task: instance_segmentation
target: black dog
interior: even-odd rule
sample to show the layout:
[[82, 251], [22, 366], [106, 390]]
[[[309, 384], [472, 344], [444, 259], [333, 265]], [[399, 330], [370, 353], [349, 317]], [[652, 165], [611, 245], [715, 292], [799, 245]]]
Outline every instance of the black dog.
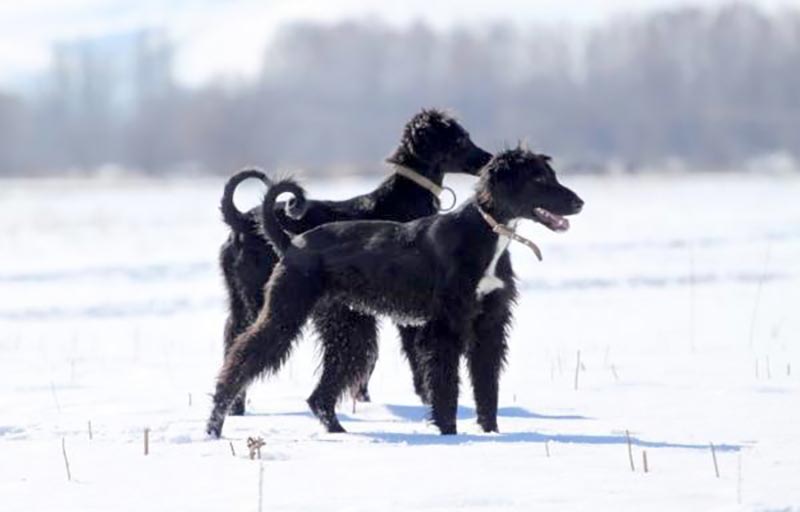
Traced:
[[[261, 373], [276, 371], [284, 362], [305, 321], [318, 308], [338, 303], [365, 314], [386, 314], [400, 324], [419, 326], [413, 356], [420, 366], [425, 392], [432, 406], [432, 419], [443, 434], [456, 434], [456, 416], [459, 380], [458, 369], [461, 354], [467, 356], [480, 425], [484, 431], [496, 431], [498, 383], [506, 352], [506, 338], [516, 291], [507, 247], [510, 241], [506, 224], [514, 225], [519, 219], [532, 219], [560, 232], [569, 228], [569, 222], [561, 216], [578, 213], [584, 204], [576, 194], [559, 184], [547, 158], [518, 148], [498, 154], [482, 171], [475, 196], [454, 213], [432, 216], [405, 223], [378, 221], [335, 222], [290, 239], [275, 215], [275, 200], [282, 192], [291, 192], [300, 206], [304, 200], [303, 190], [289, 179], [271, 186], [263, 203], [263, 227], [281, 257], [266, 288], [264, 306], [254, 324], [236, 339], [219, 374], [207, 432], [219, 437], [227, 411], [240, 390]], [[336, 400], [365, 370], [366, 359], [344, 338], [335, 348], [338, 380], [330, 383], [328, 403], [309, 402], [312, 409], [332, 433], [343, 431], [334, 410]]]
[[[255, 208], [244, 214], [238, 211], [233, 202], [234, 189], [243, 180], [253, 177], [268, 181], [262, 172], [250, 169], [233, 176], [226, 185], [221, 204], [224, 220], [233, 230], [221, 249], [220, 260], [228, 293], [229, 313], [224, 336], [225, 354], [229, 351], [235, 337], [254, 321], [264, 302], [263, 289], [279, 257], [264, 240], [260, 223], [261, 217], [259, 209]], [[455, 119], [437, 110], [422, 110], [406, 124], [400, 144], [388, 161], [401, 171], [410, 169], [440, 187], [445, 173], [464, 173], [476, 175], [492, 156], [474, 144], [466, 131]], [[301, 233], [324, 223], [336, 221], [377, 219], [404, 222], [437, 213], [438, 200], [432, 193], [405, 176], [394, 174], [388, 178], [373, 192], [344, 201], [307, 201], [304, 214], [291, 208], [288, 216], [281, 207], [276, 211], [282, 227], [292, 233]], [[353, 391], [360, 400], [369, 401], [367, 383], [377, 357], [377, 332], [375, 318], [332, 303], [327, 309], [319, 308], [315, 311], [314, 322], [321, 340], [326, 368], [333, 368], [337, 355], [328, 353], [327, 347], [349, 342], [361, 344], [361, 356], [368, 360], [368, 368]], [[341, 377], [324, 373], [314, 399], [325, 401], [327, 383]], [[231, 408], [231, 414], [242, 415], [245, 408], [244, 389]], [[400, 328], [404, 346], [410, 344], [416, 334], [413, 328]]]

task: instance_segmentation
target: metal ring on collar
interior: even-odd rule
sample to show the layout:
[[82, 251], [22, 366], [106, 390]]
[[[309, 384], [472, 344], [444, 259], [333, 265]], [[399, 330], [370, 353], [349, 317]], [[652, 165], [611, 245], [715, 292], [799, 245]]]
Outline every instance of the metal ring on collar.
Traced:
[[456, 194], [452, 188], [445, 186], [441, 187], [442, 192], [447, 192], [452, 196], [452, 201], [450, 205], [446, 207], [442, 207], [441, 201], [439, 197], [435, 197], [437, 208], [439, 212], [448, 212], [452, 210], [456, 206], [457, 202], [457, 198]]

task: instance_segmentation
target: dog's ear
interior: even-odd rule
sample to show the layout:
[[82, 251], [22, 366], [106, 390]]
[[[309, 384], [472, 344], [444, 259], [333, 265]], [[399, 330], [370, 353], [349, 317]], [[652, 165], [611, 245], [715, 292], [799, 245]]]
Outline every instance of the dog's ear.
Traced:
[[485, 167], [484, 171], [489, 179], [493, 181], [497, 179], [497, 177], [505, 172], [507, 172], [511, 165], [510, 155], [510, 151], [506, 150], [499, 153], [493, 157]]

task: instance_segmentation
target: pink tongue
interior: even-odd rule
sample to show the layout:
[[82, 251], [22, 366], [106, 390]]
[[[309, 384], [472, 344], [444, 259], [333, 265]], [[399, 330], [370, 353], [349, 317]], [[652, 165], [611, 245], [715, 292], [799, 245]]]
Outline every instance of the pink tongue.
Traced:
[[567, 231], [570, 226], [568, 219], [558, 215], [554, 214], [543, 208], [535, 208], [535, 212], [538, 218], [544, 222], [547, 226], [556, 231]]

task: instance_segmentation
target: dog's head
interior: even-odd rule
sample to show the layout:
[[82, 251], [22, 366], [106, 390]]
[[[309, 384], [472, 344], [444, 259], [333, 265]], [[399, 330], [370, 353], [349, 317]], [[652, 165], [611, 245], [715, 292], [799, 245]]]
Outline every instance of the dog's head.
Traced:
[[433, 109], [426, 109], [415, 115], [405, 126], [400, 144], [393, 154], [387, 158], [387, 162], [409, 167], [431, 179], [440, 179], [444, 173], [465, 173], [477, 176], [480, 170], [493, 156], [473, 143], [468, 132], [452, 117], [441, 111]]
[[532, 152], [521, 148], [515, 148], [498, 153], [481, 172], [481, 179], [478, 184], [478, 199], [481, 205], [493, 211], [502, 222], [512, 219], [521, 218], [533, 220], [542, 224], [554, 231], [566, 231], [569, 227], [569, 222], [564, 216], [580, 213], [584, 203], [577, 194], [560, 184], [550, 163], [550, 157]]

